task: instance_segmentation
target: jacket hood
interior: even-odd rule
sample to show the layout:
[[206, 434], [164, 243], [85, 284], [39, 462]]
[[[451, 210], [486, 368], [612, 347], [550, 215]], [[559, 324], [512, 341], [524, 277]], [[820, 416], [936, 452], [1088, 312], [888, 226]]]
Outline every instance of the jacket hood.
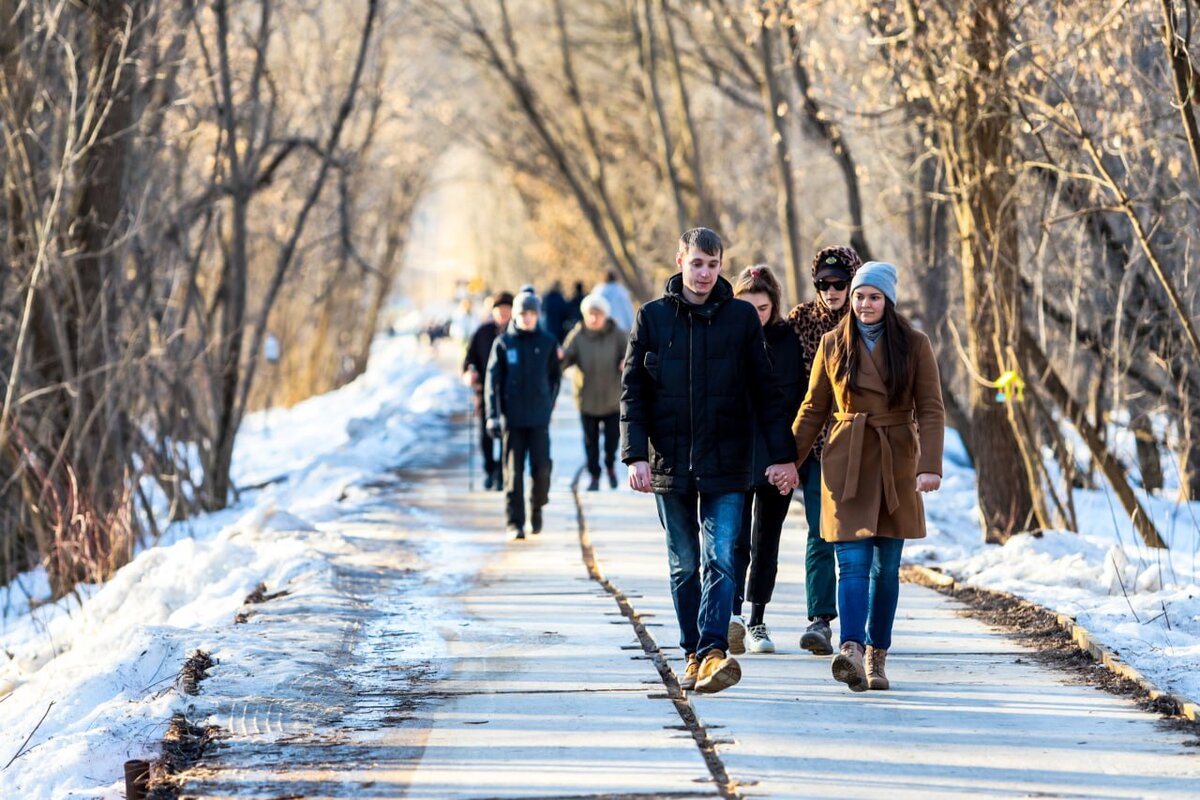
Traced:
[[676, 304], [678, 308], [686, 312], [705, 319], [711, 319], [724, 304], [733, 298], [732, 286], [725, 278], [718, 275], [716, 283], [711, 293], [702, 305], [696, 305], [687, 300], [683, 293], [682, 272], [669, 277], [664, 288], [664, 297]]

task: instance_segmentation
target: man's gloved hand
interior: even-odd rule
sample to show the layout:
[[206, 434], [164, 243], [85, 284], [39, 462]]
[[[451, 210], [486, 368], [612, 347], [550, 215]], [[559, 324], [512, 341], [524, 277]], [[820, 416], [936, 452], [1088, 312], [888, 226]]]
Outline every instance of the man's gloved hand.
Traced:
[[486, 424], [486, 428], [488, 435], [494, 438], [499, 438], [502, 434], [502, 427], [500, 421], [497, 419], [492, 418], [487, 420]]

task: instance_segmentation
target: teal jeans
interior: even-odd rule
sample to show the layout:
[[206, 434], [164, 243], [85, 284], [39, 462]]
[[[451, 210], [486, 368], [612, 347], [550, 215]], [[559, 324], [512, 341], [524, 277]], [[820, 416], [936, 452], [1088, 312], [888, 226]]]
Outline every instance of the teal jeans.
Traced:
[[811, 620], [818, 616], [833, 618], [837, 617], [837, 566], [834, 544], [823, 540], [820, 535], [821, 467], [820, 461], [810, 456], [801, 466], [799, 472], [800, 485], [808, 528], [805, 568], [805, 580], [807, 600], [807, 616]]

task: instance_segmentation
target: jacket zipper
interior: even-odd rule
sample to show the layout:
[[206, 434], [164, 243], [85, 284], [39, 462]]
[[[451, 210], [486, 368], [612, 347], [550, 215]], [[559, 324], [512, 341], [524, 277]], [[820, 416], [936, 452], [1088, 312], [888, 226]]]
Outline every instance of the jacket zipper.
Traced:
[[688, 317], [689, 337], [689, 380], [688, 384], [689, 404], [689, 474], [694, 473], [694, 450], [695, 436], [694, 413], [694, 343], [693, 339], [694, 319], [690, 313]]

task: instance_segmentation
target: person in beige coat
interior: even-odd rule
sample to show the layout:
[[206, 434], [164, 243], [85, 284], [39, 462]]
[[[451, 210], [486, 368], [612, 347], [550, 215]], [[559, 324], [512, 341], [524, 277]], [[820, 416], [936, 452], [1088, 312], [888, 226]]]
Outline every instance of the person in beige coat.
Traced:
[[832, 665], [834, 677], [856, 691], [889, 688], [885, 665], [898, 599], [898, 572], [904, 540], [926, 536], [922, 493], [938, 490], [941, 481], [944, 428], [944, 411], [937, 365], [929, 340], [896, 311], [896, 267], [887, 263], [869, 262], [857, 270], [851, 285], [851, 314], [821, 340], [810, 377], [809, 388], [793, 427], [798, 453], [803, 462], [831, 414], [834, 420], [822, 457], [821, 536], [835, 545], [839, 572], [838, 598], [841, 648]]
[[582, 319], [567, 336], [564, 347], [563, 368], [576, 367], [573, 380], [575, 400], [580, 413], [584, 436], [587, 469], [590, 475], [589, 491], [598, 491], [600, 483], [600, 436], [604, 435], [604, 461], [610, 488], [616, 489], [618, 483], [615, 471], [616, 452], [619, 445], [619, 416], [622, 365], [628, 341], [628, 332], [617, 326], [610, 314], [610, 307], [602, 295], [594, 293], [583, 298], [581, 305]]

